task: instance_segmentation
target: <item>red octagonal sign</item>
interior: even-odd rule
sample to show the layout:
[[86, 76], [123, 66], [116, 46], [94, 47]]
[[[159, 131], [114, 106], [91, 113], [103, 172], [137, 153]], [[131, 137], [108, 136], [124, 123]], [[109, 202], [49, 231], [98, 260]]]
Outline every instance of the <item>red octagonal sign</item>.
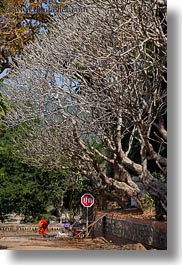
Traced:
[[85, 193], [81, 198], [81, 204], [85, 207], [91, 207], [94, 203], [94, 199], [93, 195], [89, 193]]

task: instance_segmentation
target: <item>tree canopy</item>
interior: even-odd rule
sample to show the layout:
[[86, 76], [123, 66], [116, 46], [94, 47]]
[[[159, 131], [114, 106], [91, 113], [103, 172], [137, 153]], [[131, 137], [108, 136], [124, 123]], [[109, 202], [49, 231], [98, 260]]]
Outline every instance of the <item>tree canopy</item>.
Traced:
[[[26, 162], [22, 163], [21, 159], [17, 158], [20, 142], [16, 150], [12, 148], [12, 135], [16, 140], [16, 135], [24, 133], [23, 127], [28, 127], [28, 124], [11, 131], [6, 131], [3, 125], [3, 119], [9, 108], [7, 97], [0, 91], [0, 162], [0, 183], [1, 181], [0, 197], [1, 207], [0, 212], [1, 216], [7, 213], [14, 212], [24, 214], [28, 221], [31, 215], [33, 219], [46, 210], [49, 205], [53, 205], [54, 209], [59, 212], [61, 207], [61, 203], [68, 206], [72, 212], [76, 211], [78, 208], [76, 201], [80, 199], [80, 192], [88, 187], [88, 183], [82, 177], [76, 164], [70, 166], [70, 162], [62, 154], [61, 159], [61, 163], [65, 168], [55, 167], [51, 169], [47, 167], [48, 160], [46, 152], [42, 162], [41, 167], [29, 166]], [[51, 11], [50, 7], [46, 13], [44, 1], [17, 1], [5, 0], [0, 2], [0, 31], [1, 35], [0, 40], [0, 57], [2, 69], [10, 66], [12, 61], [17, 55], [20, 56], [23, 51], [25, 44], [29, 43], [44, 25], [47, 29], [48, 16]], [[62, 8], [66, 7], [64, 3], [57, 3], [54, 1], [49, 1], [49, 5], [53, 6], [57, 5]], [[1, 88], [6, 90], [5, 85], [1, 82]], [[34, 162], [38, 156], [38, 151], [34, 157]], [[20, 148], [19, 157], [23, 156]], [[39, 162], [36, 166], [40, 166]], [[39, 152], [43, 151], [40, 148]], [[57, 156], [54, 159], [56, 162]], [[53, 159], [53, 152], [51, 155]]]
[[44, 1], [40, 1], [30, 0], [31, 1], [23, 0], [1, 0], [0, 3], [0, 71], [7, 67], [10, 67], [11, 63], [15, 56], [19, 56], [22, 54], [24, 46], [28, 43], [33, 40], [35, 34], [40, 33], [43, 28], [47, 29], [48, 19], [49, 13], [42, 8], [41, 8]]
[[24, 221], [36, 221], [43, 214], [51, 214], [48, 209], [52, 209], [52, 215], [59, 216], [63, 207], [75, 214], [79, 209], [79, 204], [77, 203], [84, 189], [88, 188], [88, 185], [75, 169], [73, 174], [65, 168], [64, 170], [51, 170], [42, 166], [42, 168], [28, 165], [21, 160], [17, 155], [17, 151], [12, 148], [13, 140], [13, 136], [20, 132], [16, 129], [6, 131], [0, 139], [0, 217], [2, 221], [5, 218], [6, 214], [14, 213], [24, 215]]
[[[138, 176], [149, 194], [166, 210], [167, 196], [166, 184], [167, 168], [166, 148], [167, 142], [166, 115], [167, 110], [166, 69], [166, 47], [167, 43], [166, 6], [165, 1], [148, 0], [126, 1], [90, 1], [79, 1], [79, 5], [85, 6], [84, 12], [68, 14], [69, 12], [62, 13], [53, 20], [49, 33], [44, 36], [40, 37], [25, 50], [23, 57], [16, 61], [7, 89], [12, 108], [12, 112], [7, 115], [7, 126], [14, 126], [26, 122], [36, 121], [31, 129], [26, 131], [27, 135], [24, 151], [28, 160], [33, 154], [38, 153], [38, 161], [42, 164], [42, 159], [45, 155], [44, 151], [50, 148], [58, 158], [63, 152], [70, 157], [79, 159], [83, 174], [97, 182], [98, 186], [102, 186], [109, 195], [121, 202], [123, 194], [133, 198], [142, 210], [143, 193], [139, 186], [133, 181], [132, 176]], [[50, 152], [48, 165], [54, 167], [59, 160], [51, 157]], [[43, 143], [42, 152], [38, 152], [41, 144]], [[37, 147], [37, 138], [40, 143]], [[105, 165], [99, 162], [105, 161]]]

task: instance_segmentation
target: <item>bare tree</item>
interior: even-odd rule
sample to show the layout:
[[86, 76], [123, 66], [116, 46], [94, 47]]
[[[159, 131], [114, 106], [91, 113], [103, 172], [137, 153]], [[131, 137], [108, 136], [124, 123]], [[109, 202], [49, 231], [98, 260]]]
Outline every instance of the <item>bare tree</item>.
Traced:
[[[6, 92], [14, 109], [7, 117], [8, 127], [23, 123], [36, 121], [31, 132], [46, 148], [50, 146], [54, 147], [53, 158], [48, 162], [54, 166], [58, 160], [54, 159], [63, 152], [82, 161], [83, 168], [91, 168], [94, 176], [107, 192], [117, 199], [121, 198], [121, 194], [125, 194], [135, 199], [141, 209], [142, 207], [142, 191], [132, 179], [132, 175], [137, 175], [146, 188], [146, 190], [160, 202], [166, 210], [166, 185], [160, 178], [166, 179], [167, 169], [166, 147], [167, 143], [166, 116], [167, 105], [166, 98], [166, 5], [163, 1], [147, 0], [149, 1], [138, 0], [114, 1], [104, 0], [79, 1], [78, 5], [84, 12], [74, 12], [68, 10], [59, 14], [52, 22], [52, 27], [46, 36], [39, 38], [26, 49], [22, 58], [17, 61], [18, 65], [14, 67]], [[33, 148], [37, 151], [38, 143], [27, 138], [25, 146], [29, 148], [30, 156]], [[41, 126], [47, 137], [37, 136]], [[43, 152], [38, 152], [38, 156], [42, 158]], [[105, 161], [104, 167], [99, 161]], [[88, 172], [84, 172], [89, 176]]]

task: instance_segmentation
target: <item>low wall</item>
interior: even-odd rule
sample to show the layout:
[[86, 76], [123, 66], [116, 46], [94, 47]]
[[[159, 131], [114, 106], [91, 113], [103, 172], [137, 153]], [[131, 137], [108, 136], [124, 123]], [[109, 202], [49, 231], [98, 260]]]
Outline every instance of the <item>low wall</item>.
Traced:
[[[24, 231], [30, 232], [34, 231], [34, 232], [38, 231], [38, 225], [28, 224], [30, 225], [22, 224], [0, 224], [0, 232], [7, 231], [5, 232], [11, 231], [15, 232]], [[60, 225], [49, 225], [48, 228], [49, 232], [54, 231], [60, 231]]]
[[[108, 215], [96, 223], [94, 231], [94, 236], [102, 236], [116, 243], [123, 244], [132, 243], [136, 243], [140, 242], [141, 243], [148, 248], [154, 248], [163, 250], [167, 250], [167, 223], [149, 220], [146, 220], [134, 218], [128, 218], [120, 217], [109, 215]], [[96, 219], [102, 215], [97, 214]]]

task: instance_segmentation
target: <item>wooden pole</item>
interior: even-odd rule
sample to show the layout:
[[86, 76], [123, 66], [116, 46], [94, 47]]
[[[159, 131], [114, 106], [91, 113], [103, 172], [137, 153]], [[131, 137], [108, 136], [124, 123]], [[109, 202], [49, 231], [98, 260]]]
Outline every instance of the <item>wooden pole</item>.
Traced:
[[[92, 229], [94, 225], [100, 220], [108, 214], [106, 213], [104, 214], [96, 220], [89, 225], [88, 224], [88, 228], [92, 227]], [[85, 232], [86, 230], [87, 232], [87, 227], [86, 229], [82, 229], [84, 230], [82, 231], [73, 237], [79, 237], [79, 235]], [[88, 233], [87, 235], [89, 235]]]

